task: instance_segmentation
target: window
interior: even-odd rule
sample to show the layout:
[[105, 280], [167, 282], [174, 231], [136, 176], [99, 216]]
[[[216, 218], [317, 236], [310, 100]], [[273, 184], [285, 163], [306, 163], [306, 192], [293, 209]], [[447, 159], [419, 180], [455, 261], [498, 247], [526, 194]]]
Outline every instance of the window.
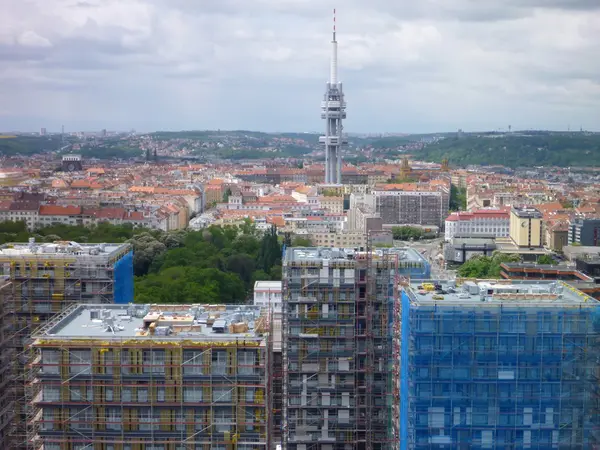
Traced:
[[138, 388], [137, 391], [138, 402], [143, 403], [149, 402], [148, 401], [148, 389], [146, 388]]
[[125, 402], [131, 402], [132, 400], [132, 389], [129, 387], [123, 387], [122, 390], [122, 401]]
[[42, 350], [42, 361], [43, 373], [48, 374], [59, 374], [59, 351], [55, 350]]
[[226, 375], [226, 367], [227, 365], [226, 352], [222, 351], [215, 351], [212, 355], [212, 375]]
[[232, 398], [232, 389], [222, 388], [214, 388], [213, 391], [212, 398], [213, 396], [213, 402], [230, 402]]
[[43, 430], [53, 430], [54, 428], [54, 409], [50, 408], [44, 408], [43, 413], [43, 422], [41, 426]]
[[202, 387], [195, 386], [193, 387], [185, 387], [183, 392], [184, 398], [184, 402], [202, 402], [203, 398], [203, 391]]
[[108, 401], [113, 401], [114, 396], [113, 389], [112, 387], [106, 387], [105, 390], [105, 400]]
[[146, 373], [161, 373], [161, 374], [165, 372], [165, 354], [163, 350], [144, 350], [143, 353], [143, 372]]
[[241, 375], [251, 375], [255, 373], [256, 356], [255, 352], [246, 350], [247, 351], [238, 351], [238, 373]]
[[121, 430], [122, 424], [121, 410], [118, 408], [107, 408], [106, 413], [106, 428], [110, 430]]
[[75, 375], [79, 374], [90, 373], [91, 365], [91, 350], [73, 350], [69, 352], [69, 369], [70, 373]]
[[184, 375], [200, 375], [204, 374], [203, 359], [203, 352], [195, 351], [185, 351], [183, 357], [184, 360], [183, 365], [183, 371]]
[[60, 391], [58, 387], [50, 386], [44, 386], [43, 393], [43, 401], [46, 402], [54, 402], [59, 401], [60, 397]]

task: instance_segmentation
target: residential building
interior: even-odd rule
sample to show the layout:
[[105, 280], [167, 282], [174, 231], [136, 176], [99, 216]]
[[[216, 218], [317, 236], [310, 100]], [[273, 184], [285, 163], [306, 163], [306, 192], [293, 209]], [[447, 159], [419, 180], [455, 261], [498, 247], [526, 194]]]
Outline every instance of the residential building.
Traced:
[[37, 357], [31, 375], [30, 404], [36, 422], [28, 436], [31, 448], [49, 450], [86, 447], [117, 448], [124, 450], [161, 449], [229, 449], [248, 450], [272, 448], [271, 417], [271, 391], [269, 322], [261, 307], [234, 305], [74, 305], [36, 332], [31, 346]]
[[388, 384], [388, 365], [392, 344], [388, 337], [388, 312], [396, 287], [397, 255], [383, 251], [368, 253], [326, 248], [288, 248], [284, 256], [283, 297], [283, 423], [288, 425], [283, 429], [283, 448], [296, 450], [313, 448], [332, 449], [386, 449], [393, 445], [393, 438], [389, 433], [391, 394]]
[[466, 237], [477, 235], [482, 236], [505, 237], [509, 237], [510, 221], [510, 213], [508, 209], [479, 209], [468, 212], [455, 212], [450, 214], [445, 221], [445, 240], [450, 241], [456, 234]]
[[11, 243], [0, 246], [0, 265], [3, 275], [11, 281], [15, 332], [11, 342], [20, 358], [16, 362], [15, 375], [12, 388], [15, 394], [15, 412], [14, 435], [15, 443], [20, 449], [27, 442], [23, 370], [29, 360], [24, 350], [32, 330], [43, 324], [70, 305], [78, 303], [129, 303], [133, 301], [133, 258], [132, 249], [129, 244], [78, 244], [73, 242], [47, 243], [37, 244], [33, 239], [28, 243]]
[[442, 185], [431, 187], [404, 186], [396, 189], [394, 184], [382, 189], [377, 188], [372, 191], [374, 198], [374, 211], [380, 215], [384, 224], [402, 224], [433, 225], [442, 228], [449, 211], [449, 188]]
[[576, 218], [570, 222], [568, 230], [568, 239], [569, 245], [576, 244], [584, 246], [600, 246], [600, 218]]
[[400, 449], [532, 449], [547, 450], [556, 449], [585, 450], [597, 447], [597, 375], [600, 350], [597, 344], [599, 302], [561, 282], [469, 282], [459, 285], [454, 282], [440, 282], [444, 294], [426, 290], [422, 283], [412, 283], [404, 288], [400, 307], [395, 310], [395, 317], [400, 323], [397, 338], [401, 340], [398, 364], [395, 368], [399, 401], [397, 407]]
[[282, 309], [282, 281], [256, 281], [254, 285], [254, 305], [262, 307], [268, 310], [271, 310], [276, 313], [281, 313]]

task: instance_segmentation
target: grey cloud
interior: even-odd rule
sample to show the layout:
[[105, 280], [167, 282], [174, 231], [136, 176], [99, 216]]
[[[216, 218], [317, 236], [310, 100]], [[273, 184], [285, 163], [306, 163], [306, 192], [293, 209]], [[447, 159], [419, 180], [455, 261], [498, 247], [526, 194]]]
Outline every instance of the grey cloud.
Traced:
[[[25, 92], [39, 93], [36, 113], [52, 117], [55, 98], [48, 94], [53, 90], [67, 94], [71, 88], [78, 100], [67, 104], [59, 120], [131, 120], [123, 128], [142, 127], [136, 124], [161, 123], [172, 128], [189, 128], [202, 123], [222, 128], [246, 128], [310, 130], [321, 128], [318, 108], [328, 70], [331, 11], [337, 2], [340, 72], [349, 101], [348, 131], [421, 131], [461, 124], [507, 121], [513, 109], [521, 120], [542, 125], [557, 123], [566, 111], [585, 123], [595, 120], [589, 114], [590, 99], [597, 100], [600, 46], [599, 2], [579, 0], [421, 0], [417, 2], [382, 0], [313, 1], [309, 0], [204, 0], [198, 3], [187, 0], [69, 0], [38, 0], [30, 8], [10, 10], [9, 22], [23, 27], [0, 31], [0, 77], [5, 89], [13, 88], [5, 104], [23, 108]], [[5, 43], [29, 30], [49, 40], [53, 46], [42, 49], [20, 47]], [[160, 117], [150, 116], [147, 98], [153, 97], [153, 110], [165, 112]], [[117, 116], [113, 110], [126, 107], [130, 114]], [[231, 110], [232, 101], [237, 104], [235, 115]]]

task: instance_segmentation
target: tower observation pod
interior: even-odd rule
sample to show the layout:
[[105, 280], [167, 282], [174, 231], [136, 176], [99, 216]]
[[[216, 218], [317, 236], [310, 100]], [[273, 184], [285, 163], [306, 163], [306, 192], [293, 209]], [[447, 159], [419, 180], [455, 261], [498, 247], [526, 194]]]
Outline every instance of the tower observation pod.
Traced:
[[342, 160], [341, 152], [343, 145], [347, 144], [347, 140], [343, 139], [343, 129], [342, 120], [346, 118], [346, 105], [343, 92], [342, 83], [338, 81], [337, 70], [337, 47], [335, 17], [335, 8], [333, 11], [333, 37], [331, 43], [331, 47], [332, 53], [330, 67], [330, 78], [326, 85], [326, 89], [324, 99], [321, 104], [321, 118], [326, 121], [325, 135], [319, 138], [319, 142], [324, 145], [326, 162], [325, 165], [325, 184], [341, 184], [342, 180], [341, 178]]

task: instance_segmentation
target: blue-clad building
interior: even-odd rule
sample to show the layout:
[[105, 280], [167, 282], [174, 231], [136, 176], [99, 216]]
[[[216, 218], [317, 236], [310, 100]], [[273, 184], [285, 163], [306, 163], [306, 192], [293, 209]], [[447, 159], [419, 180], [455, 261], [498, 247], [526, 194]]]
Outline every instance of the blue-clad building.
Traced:
[[400, 450], [482, 449], [507, 450], [527, 449], [544, 450], [559, 449], [580, 450], [597, 448], [598, 414], [598, 389], [600, 302], [561, 282], [519, 282], [468, 282], [459, 286], [454, 282], [436, 282], [434, 286], [415, 282], [404, 288], [397, 313], [400, 333], [399, 356], [397, 417]]
[[429, 279], [431, 276], [431, 266], [427, 259], [423, 255], [413, 248], [409, 247], [398, 248], [390, 249], [390, 251], [398, 254], [398, 274], [413, 280], [420, 280]]

